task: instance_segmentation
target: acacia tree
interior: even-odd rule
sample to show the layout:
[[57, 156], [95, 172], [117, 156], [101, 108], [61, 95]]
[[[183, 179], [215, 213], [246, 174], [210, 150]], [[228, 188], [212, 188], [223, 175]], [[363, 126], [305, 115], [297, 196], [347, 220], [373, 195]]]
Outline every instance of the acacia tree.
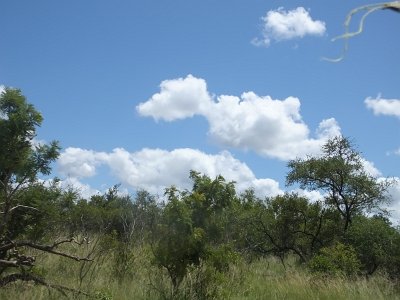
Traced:
[[346, 138], [339, 136], [329, 140], [322, 148], [322, 156], [311, 156], [304, 159], [297, 159], [289, 161], [288, 166], [290, 170], [286, 178], [287, 185], [298, 183], [301, 188], [322, 191], [325, 195], [325, 204], [336, 209], [340, 214], [344, 222], [344, 232], [346, 232], [353, 218], [357, 214], [374, 209], [387, 200], [386, 191], [390, 181], [379, 181], [365, 170], [361, 156], [359, 152], [355, 150], [351, 142]]
[[317, 202], [311, 203], [308, 199], [295, 194], [286, 194], [266, 199], [266, 201], [255, 203], [254, 206], [243, 220], [246, 234], [245, 239], [248, 247], [256, 253], [267, 255], [271, 254], [277, 256], [284, 265], [285, 256], [290, 253], [294, 254], [299, 258], [301, 262], [306, 262], [321, 248], [331, 243], [335, 238], [335, 233], [337, 226], [338, 214], [330, 209], [323, 207], [321, 203]]
[[[0, 287], [19, 280], [24, 281], [32, 281], [38, 284], [55, 287], [60, 290], [68, 288], [48, 284], [43, 278], [34, 275], [31, 271], [35, 263], [35, 256], [26, 253], [28, 248], [77, 260], [88, 260], [88, 258], [80, 258], [58, 250], [59, 245], [75, 241], [71, 239], [59, 239], [50, 244], [42, 244], [36, 240], [32, 240], [27, 233], [30, 228], [38, 225], [32, 216], [45, 213], [36, 206], [37, 196], [28, 198], [30, 192], [34, 186], [39, 184], [37, 180], [38, 175], [43, 174], [48, 175], [51, 170], [50, 164], [58, 157], [60, 148], [56, 141], [49, 144], [35, 144], [36, 128], [41, 125], [43, 118], [33, 105], [27, 103], [25, 98], [18, 89], [6, 88], [0, 95]], [[16, 217], [25, 222], [15, 222]]]

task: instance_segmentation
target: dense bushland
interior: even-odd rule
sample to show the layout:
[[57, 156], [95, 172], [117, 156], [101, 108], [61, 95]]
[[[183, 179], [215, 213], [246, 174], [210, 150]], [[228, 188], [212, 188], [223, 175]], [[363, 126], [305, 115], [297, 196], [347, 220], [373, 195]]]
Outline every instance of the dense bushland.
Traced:
[[37, 145], [34, 140], [36, 130], [43, 118], [25, 99], [19, 90], [5, 89], [0, 99], [0, 299], [57, 299], [61, 296], [70, 297], [104, 299], [235, 299], [328, 298], [382, 299], [400, 297], [399, 287], [400, 265], [400, 231], [390, 223], [387, 213], [379, 208], [388, 200], [386, 191], [391, 182], [378, 180], [365, 172], [361, 155], [347, 138], [339, 137], [330, 140], [322, 147], [322, 155], [289, 161], [288, 166], [287, 184], [318, 191], [324, 195], [324, 199], [316, 203], [294, 193], [262, 198], [257, 197], [252, 189], [239, 194], [235, 189], [235, 183], [226, 181], [221, 175], [213, 178], [191, 170], [192, 189], [180, 190], [173, 186], [166, 189], [164, 197], [158, 198], [143, 190], [131, 195], [123, 195], [115, 185], [104, 194], [84, 199], [78, 191], [60, 189], [57, 178], [49, 183], [38, 179], [40, 174], [50, 174], [50, 164], [58, 157], [59, 147], [55, 141], [47, 145]]

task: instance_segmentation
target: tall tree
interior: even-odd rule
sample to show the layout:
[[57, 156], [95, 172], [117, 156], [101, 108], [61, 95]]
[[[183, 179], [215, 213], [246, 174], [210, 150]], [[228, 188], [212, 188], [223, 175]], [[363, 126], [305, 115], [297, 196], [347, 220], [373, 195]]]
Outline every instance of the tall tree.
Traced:
[[[38, 197], [28, 195], [38, 183], [37, 178], [40, 174], [49, 174], [51, 170], [51, 164], [58, 156], [60, 147], [56, 141], [49, 144], [40, 144], [34, 141], [36, 134], [36, 128], [41, 125], [43, 118], [33, 105], [27, 103], [25, 98], [18, 89], [6, 88], [0, 95], [0, 287], [17, 280], [30, 281], [49, 286], [42, 278], [35, 276], [30, 272], [35, 262], [35, 257], [24, 251], [29, 248], [78, 260], [82, 259], [57, 250], [61, 244], [72, 241], [72, 239], [61, 239], [49, 245], [38, 244], [36, 237], [33, 241], [27, 233], [29, 228], [37, 226], [37, 218], [31, 218], [37, 214], [44, 214], [38, 208], [36, 204]], [[24, 221], [15, 222], [16, 218]]]
[[365, 169], [361, 155], [353, 146], [349, 139], [339, 136], [328, 141], [322, 148], [322, 155], [308, 157], [304, 159], [297, 159], [289, 161], [288, 166], [290, 169], [286, 179], [288, 185], [299, 183], [301, 188], [315, 190], [319, 190], [325, 194], [325, 204], [335, 208], [340, 214], [344, 222], [344, 231], [347, 231], [349, 225], [356, 214], [377, 208], [387, 199], [385, 192], [390, 182], [386, 181], [379, 181], [368, 173]]

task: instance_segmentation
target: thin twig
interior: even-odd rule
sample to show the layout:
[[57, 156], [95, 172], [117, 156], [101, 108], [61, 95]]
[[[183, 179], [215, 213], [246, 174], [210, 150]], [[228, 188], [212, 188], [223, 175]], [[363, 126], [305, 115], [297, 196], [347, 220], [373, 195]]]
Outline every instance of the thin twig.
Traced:
[[[372, 4], [364, 5], [356, 8], [350, 11], [346, 18], [344, 25], [345, 25], [345, 33], [332, 39], [332, 42], [341, 39], [345, 40], [342, 53], [338, 58], [328, 58], [324, 57], [321, 59], [331, 62], [339, 62], [344, 59], [345, 54], [348, 50], [348, 41], [349, 39], [362, 33], [364, 29], [364, 23], [367, 16], [372, 13], [378, 10], [389, 9], [393, 10], [400, 13], [400, 1], [394, 1], [392, 2], [388, 2]], [[359, 22], [358, 30], [353, 32], [349, 32], [349, 28], [351, 20], [352, 20], [353, 16], [363, 10], [367, 10], [362, 16]]]

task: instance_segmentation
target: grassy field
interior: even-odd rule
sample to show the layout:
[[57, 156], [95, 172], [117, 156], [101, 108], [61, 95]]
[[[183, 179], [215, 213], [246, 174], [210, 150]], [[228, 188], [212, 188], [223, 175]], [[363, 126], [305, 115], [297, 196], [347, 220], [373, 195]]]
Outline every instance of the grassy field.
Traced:
[[[324, 278], [309, 273], [304, 266], [300, 266], [293, 260], [286, 260], [286, 268], [276, 259], [271, 257], [256, 260], [249, 263], [240, 261], [230, 267], [229, 271], [223, 274], [216, 272], [206, 266], [191, 270], [175, 294], [175, 299], [205, 299], [209, 298], [224, 299], [343, 299], [400, 299], [400, 287], [382, 275], [376, 275], [368, 279], [363, 277], [354, 279], [338, 278]], [[38, 264], [44, 267], [35, 269], [35, 273], [46, 277], [50, 283], [66, 286], [89, 293], [90, 297], [69, 292], [64, 295], [54, 289], [27, 283], [14, 283], [0, 290], [0, 299], [69, 299], [99, 299], [106, 300], [113, 299], [117, 300], [132, 299], [171, 299], [171, 287], [167, 274], [152, 264], [151, 252], [147, 249], [137, 247], [134, 251], [122, 257], [110, 251], [103, 251], [96, 254], [97, 259], [91, 263], [80, 263], [60, 257], [41, 255], [37, 257]], [[91, 251], [89, 245], [86, 251]], [[118, 257], [119, 263], [115, 262]]]

